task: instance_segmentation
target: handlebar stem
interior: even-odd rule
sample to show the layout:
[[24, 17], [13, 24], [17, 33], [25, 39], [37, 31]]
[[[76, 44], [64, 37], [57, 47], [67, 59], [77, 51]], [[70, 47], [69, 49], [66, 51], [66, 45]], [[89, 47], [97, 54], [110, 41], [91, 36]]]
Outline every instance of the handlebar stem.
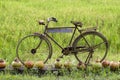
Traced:
[[46, 21], [48, 22], [46, 23], [44, 32], [45, 34], [48, 27], [48, 25], [50, 21]]
[[44, 33], [45, 33], [48, 27], [48, 25], [50, 21], [57, 22], [57, 19], [53, 17], [51, 17], [47, 19], [47, 22], [45, 26], [45, 30]]

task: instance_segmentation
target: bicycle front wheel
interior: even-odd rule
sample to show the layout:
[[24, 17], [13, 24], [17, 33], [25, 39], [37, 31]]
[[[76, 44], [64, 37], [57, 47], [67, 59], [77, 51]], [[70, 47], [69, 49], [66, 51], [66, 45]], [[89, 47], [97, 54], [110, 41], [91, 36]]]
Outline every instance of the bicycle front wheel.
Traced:
[[[98, 61], [102, 62], [104, 60], [107, 54], [108, 50], [108, 42], [106, 38], [100, 33], [95, 31], [91, 31], [83, 33], [81, 35], [77, 37], [73, 43], [73, 46], [77, 52], [75, 54], [76, 59], [80, 62], [88, 63], [87, 62], [88, 58], [90, 58], [89, 62], [92, 61], [100, 60]], [[77, 51], [78, 46], [79, 47], [82, 46], [82, 48], [79, 48]]]
[[52, 48], [51, 44], [47, 38], [42, 35], [38, 34], [32, 34], [27, 36], [26, 36], [21, 39], [18, 43], [16, 50], [16, 53], [19, 60], [24, 64], [25, 61], [34, 61], [32, 62], [39, 61], [43, 61], [45, 64], [50, 57], [51, 57], [52, 53]]

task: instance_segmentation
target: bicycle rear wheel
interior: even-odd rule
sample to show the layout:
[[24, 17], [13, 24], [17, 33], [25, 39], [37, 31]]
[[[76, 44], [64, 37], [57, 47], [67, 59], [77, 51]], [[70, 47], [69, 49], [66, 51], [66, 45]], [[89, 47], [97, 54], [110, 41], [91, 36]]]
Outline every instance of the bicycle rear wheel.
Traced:
[[16, 53], [18, 58], [21, 62], [23, 65], [25, 61], [34, 61], [32, 62], [39, 61], [43, 61], [45, 64], [50, 57], [51, 57], [52, 53], [52, 48], [51, 44], [47, 38], [42, 35], [38, 34], [32, 34], [27, 36], [26, 36], [21, 39], [18, 43], [16, 50]]
[[[80, 62], [86, 63], [86, 65], [88, 61], [89, 64], [89, 62], [99, 60], [101, 62], [104, 60], [107, 54], [108, 50], [108, 42], [106, 38], [100, 33], [95, 31], [91, 31], [83, 33], [81, 35], [77, 37], [73, 43], [73, 46], [77, 52], [75, 54], [76, 59]], [[81, 46], [83, 46], [83, 48], [80, 48], [78, 49], [76, 48]], [[91, 59], [87, 61], [87, 59], [89, 58]]]

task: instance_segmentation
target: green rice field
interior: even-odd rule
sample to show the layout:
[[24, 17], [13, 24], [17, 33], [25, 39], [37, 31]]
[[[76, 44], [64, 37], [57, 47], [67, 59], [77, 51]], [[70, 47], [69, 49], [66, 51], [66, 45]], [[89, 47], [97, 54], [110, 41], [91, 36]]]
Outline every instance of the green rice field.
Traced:
[[[58, 21], [57, 23], [51, 22], [49, 26], [51, 27], [64, 26], [68, 27], [69, 26], [75, 26], [69, 22], [72, 21], [81, 21], [83, 24], [83, 28], [87, 28], [96, 26], [98, 21], [98, 27], [97, 31], [103, 34], [107, 39], [109, 43], [109, 50], [106, 59], [112, 61], [120, 61], [120, 0], [0, 0], [0, 58], [1, 58], [5, 60], [9, 66], [16, 56], [16, 48], [19, 40], [23, 37], [29, 34], [31, 34], [35, 32], [43, 33], [44, 27], [45, 26], [39, 25], [37, 21], [41, 20], [45, 20], [49, 17], [56, 17]], [[86, 77], [86, 79], [81, 76], [84, 74], [75, 72], [74, 71], [73, 75], [67, 75], [60, 77], [60, 80], [111, 80], [120, 80], [120, 72], [117, 73], [111, 72], [107, 74], [103, 74], [104, 72], [102, 74], [95, 76], [95, 74], [88, 74], [90, 75]], [[27, 79], [36, 80], [57, 80], [55, 76], [51, 74], [44, 76], [40, 77], [36, 76], [24, 75], [12, 75], [8, 73], [4, 75], [3, 73], [0, 73], [0, 80], [16, 80], [14, 79], [21, 80], [29, 80]], [[55, 40], [65, 47], [67, 46], [71, 36], [71, 33], [67, 33], [63, 34], [64, 33], [58, 33], [54, 34], [50, 33], [51, 36], [55, 38]], [[61, 50], [53, 43], [52, 42], [53, 48], [53, 55], [50, 61], [52, 63], [57, 57], [61, 55]], [[63, 62], [67, 59], [71, 58], [73, 62], [75, 58], [73, 57], [68, 57], [70, 56], [66, 57], [62, 60]], [[31, 44], [27, 44], [27, 46], [31, 46]]]

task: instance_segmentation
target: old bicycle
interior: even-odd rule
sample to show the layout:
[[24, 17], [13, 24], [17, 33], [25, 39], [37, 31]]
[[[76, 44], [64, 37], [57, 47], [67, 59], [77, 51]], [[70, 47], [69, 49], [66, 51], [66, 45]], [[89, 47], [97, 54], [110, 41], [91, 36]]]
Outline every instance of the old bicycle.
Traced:
[[[91, 60], [95, 60], [99, 59], [100, 62], [102, 62], [105, 58], [107, 54], [108, 50], [108, 42], [106, 38], [101, 33], [96, 31], [96, 27], [92, 28], [84, 29], [82, 29], [82, 25], [84, 25], [80, 22], [72, 21], [70, 22], [75, 26], [73, 27], [59, 27], [49, 28], [48, 26], [51, 21], [56, 22], [57, 22], [57, 19], [53, 17], [49, 17], [51, 18], [48, 18], [46, 23], [43, 21], [39, 21], [40, 26], [41, 25], [44, 25], [44, 33], [35, 33], [28, 35], [24, 37], [20, 40], [19, 41], [16, 49], [16, 53], [19, 60], [24, 64], [24, 61], [29, 60], [41, 60], [45, 63], [51, 58], [53, 51], [52, 45], [50, 41], [53, 41], [61, 50], [62, 55], [58, 57], [63, 57], [63, 55], [66, 55], [73, 54], [77, 60], [78, 61], [81, 63], [83, 63], [88, 64]], [[71, 32], [72, 30], [72, 35], [70, 40], [67, 46], [66, 47], [62, 47], [55, 39], [48, 34], [50, 32]], [[73, 37], [74, 37], [76, 32], [79, 32], [79, 34], [74, 40]]]

